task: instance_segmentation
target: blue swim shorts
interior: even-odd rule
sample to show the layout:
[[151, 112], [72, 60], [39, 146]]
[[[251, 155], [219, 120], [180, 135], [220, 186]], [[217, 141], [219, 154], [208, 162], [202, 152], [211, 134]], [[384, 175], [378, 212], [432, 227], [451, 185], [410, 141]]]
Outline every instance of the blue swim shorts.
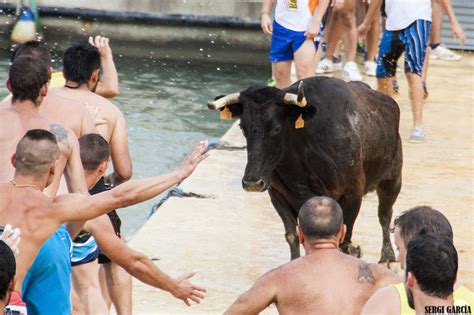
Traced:
[[99, 249], [94, 239], [89, 233], [85, 232], [81, 232], [81, 233], [73, 242], [73, 248], [71, 260], [71, 266], [77, 266], [91, 262], [97, 259], [99, 255]]
[[[271, 40], [271, 46], [269, 59], [273, 63], [279, 62], [290, 61], [294, 59], [294, 53], [302, 46], [306, 39], [305, 32], [292, 31], [286, 28], [274, 21], [273, 24], [273, 32]], [[317, 51], [320, 39], [320, 35], [315, 40], [315, 45]]]
[[403, 52], [405, 52], [405, 72], [415, 73], [421, 76], [429, 38], [431, 22], [424, 20], [416, 20], [406, 28], [398, 31], [391, 31], [385, 30], [379, 47], [377, 62], [376, 78], [380, 78], [391, 77], [395, 76], [396, 71], [397, 61]]

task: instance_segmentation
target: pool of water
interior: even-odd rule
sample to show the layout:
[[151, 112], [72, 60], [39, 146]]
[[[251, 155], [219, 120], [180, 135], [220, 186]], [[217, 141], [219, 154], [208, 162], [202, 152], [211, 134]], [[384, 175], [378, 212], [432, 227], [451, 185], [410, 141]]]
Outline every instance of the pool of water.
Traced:
[[[154, 58], [152, 52], [146, 51], [143, 58], [129, 58], [121, 55], [115, 56], [120, 82], [120, 95], [112, 101], [124, 112], [128, 125], [130, 147], [134, 170], [134, 178], [141, 178], [164, 173], [175, 169], [186, 154], [198, 141], [206, 139], [217, 141], [232, 122], [219, 121], [217, 114], [208, 110], [206, 103], [217, 95], [234, 92], [255, 84], [265, 82], [271, 70], [267, 67], [247, 66], [228, 63], [224, 64], [212, 63], [212, 58], [209, 62], [186, 60], [173, 60], [171, 55], [167, 58]], [[152, 206], [157, 199], [119, 211], [122, 217], [125, 236], [130, 237], [144, 223]], [[0, 81], [5, 82], [8, 74], [9, 60], [9, 51], [0, 51]], [[0, 100], [8, 94], [3, 82], [0, 86]], [[56, 58], [54, 69], [61, 70], [60, 59]]]

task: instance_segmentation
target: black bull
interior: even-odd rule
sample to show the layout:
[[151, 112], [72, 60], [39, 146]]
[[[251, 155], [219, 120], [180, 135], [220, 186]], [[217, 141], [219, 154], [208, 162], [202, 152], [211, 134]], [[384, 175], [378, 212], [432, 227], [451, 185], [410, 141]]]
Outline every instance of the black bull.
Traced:
[[284, 223], [286, 239], [290, 247], [292, 259], [299, 257], [299, 245], [296, 229], [298, 211], [304, 202], [314, 196], [329, 196], [337, 200], [343, 210], [344, 222], [347, 226], [347, 233], [341, 247], [344, 251], [357, 256], [361, 255], [360, 248], [351, 245], [353, 227], [361, 206], [362, 196], [376, 189], [379, 201], [378, 216], [382, 230], [383, 242], [380, 262], [396, 261], [388, 233], [394, 205], [401, 188], [402, 148], [399, 133], [399, 107], [393, 99], [378, 92], [361, 82], [345, 82], [336, 78], [314, 77], [296, 83], [283, 90], [271, 87], [253, 86], [241, 92], [228, 95], [208, 104], [210, 109], [219, 109], [223, 117], [241, 117], [240, 125], [247, 142], [248, 160], [242, 183], [246, 191], [268, 191], [274, 206]]

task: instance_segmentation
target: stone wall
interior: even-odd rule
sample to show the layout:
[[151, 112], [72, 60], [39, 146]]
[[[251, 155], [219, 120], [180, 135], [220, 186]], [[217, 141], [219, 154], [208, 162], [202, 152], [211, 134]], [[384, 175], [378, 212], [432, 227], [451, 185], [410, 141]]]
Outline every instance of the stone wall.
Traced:
[[[239, 17], [245, 19], [258, 19], [262, 0], [118, 0], [108, 1], [86, 0], [75, 1], [63, 0], [37, 0], [38, 6], [53, 6], [72, 8], [78, 7], [91, 9], [117, 11], [139, 12], [150, 13], [175, 14], [206, 16], [220, 16]], [[2, 2], [16, 4], [17, 0], [5, 0]]]

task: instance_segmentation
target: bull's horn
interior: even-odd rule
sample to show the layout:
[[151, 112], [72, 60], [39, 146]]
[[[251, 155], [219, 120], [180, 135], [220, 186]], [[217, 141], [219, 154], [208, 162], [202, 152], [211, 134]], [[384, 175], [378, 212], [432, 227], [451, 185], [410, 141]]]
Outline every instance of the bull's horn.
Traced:
[[211, 110], [216, 110], [224, 107], [228, 105], [234, 104], [239, 102], [240, 93], [232, 93], [212, 102], [208, 102], [208, 108]]
[[285, 93], [284, 98], [284, 102], [287, 104], [292, 105], [296, 105], [303, 108], [307, 106], [307, 102], [305, 97], [304, 94], [304, 88], [303, 81], [300, 81], [298, 88], [298, 94], [289, 93]]

